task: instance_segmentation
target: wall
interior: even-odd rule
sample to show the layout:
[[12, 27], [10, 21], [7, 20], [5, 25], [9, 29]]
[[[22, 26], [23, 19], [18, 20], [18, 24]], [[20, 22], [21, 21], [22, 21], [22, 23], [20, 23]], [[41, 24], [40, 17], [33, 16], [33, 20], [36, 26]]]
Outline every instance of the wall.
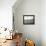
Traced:
[[17, 1], [15, 0], [0, 0], [0, 27], [6, 27], [10, 29], [12, 29], [12, 8], [13, 4]]
[[46, 0], [42, 0], [41, 4], [42, 2], [41, 9], [41, 36], [42, 46], [46, 46]]
[[[15, 5], [13, 7], [14, 21], [15, 19], [14, 25], [15, 23], [15, 30], [18, 30], [18, 32], [22, 32], [23, 34], [23, 36], [26, 40], [26, 38], [29, 39], [34, 40], [36, 45], [37, 46], [41, 46], [41, 0], [23, 0], [21, 1], [22, 0], [18, 1], [20, 3], [15, 3]], [[35, 24], [33, 25], [24, 25], [23, 22], [23, 15], [35, 15]]]

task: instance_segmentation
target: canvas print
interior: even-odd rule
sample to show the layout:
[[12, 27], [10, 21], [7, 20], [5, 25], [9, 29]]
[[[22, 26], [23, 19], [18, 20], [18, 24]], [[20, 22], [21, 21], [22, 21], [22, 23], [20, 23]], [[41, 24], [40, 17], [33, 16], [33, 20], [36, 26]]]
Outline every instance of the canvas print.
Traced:
[[35, 24], [35, 15], [24, 15], [23, 18], [23, 24], [28, 24], [26, 25], [31, 24]]

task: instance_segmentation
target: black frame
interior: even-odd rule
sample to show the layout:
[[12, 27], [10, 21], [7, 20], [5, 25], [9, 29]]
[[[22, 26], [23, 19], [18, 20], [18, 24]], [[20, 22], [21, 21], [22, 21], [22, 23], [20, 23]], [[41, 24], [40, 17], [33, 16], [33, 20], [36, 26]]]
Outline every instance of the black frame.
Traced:
[[[35, 15], [27, 15], [23, 15], [23, 24], [26, 25], [35, 24]], [[27, 16], [29, 17], [30, 16], [30, 17], [33, 16], [33, 23], [24, 23], [24, 17]]]

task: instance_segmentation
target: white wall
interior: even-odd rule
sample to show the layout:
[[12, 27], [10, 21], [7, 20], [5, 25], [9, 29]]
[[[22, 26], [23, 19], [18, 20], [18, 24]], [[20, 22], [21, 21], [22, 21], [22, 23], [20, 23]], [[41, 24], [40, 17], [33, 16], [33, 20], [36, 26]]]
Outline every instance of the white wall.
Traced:
[[41, 38], [42, 42], [42, 46], [46, 46], [46, 0], [42, 0], [41, 4], [42, 2], [41, 9], [41, 36], [42, 40]]
[[16, 1], [17, 0], [0, 0], [0, 27], [6, 27], [10, 29], [12, 28], [12, 7]]
[[[22, 32], [25, 39], [26, 38], [31, 39], [35, 41], [36, 46], [41, 46], [41, 0], [22, 0], [22, 3], [21, 0], [17, 2], [19, 2], [20, 3], [16, 3], [13, 7], [13, 10], [15, 22], [15, 29], [19, 31], [17, 32]], [[23, 22], [23, 15], [35, 15], [35, 24], [33, 25], [24, 25]], [[16, 5], [17, 5], [17, 6], [16, 7]]]

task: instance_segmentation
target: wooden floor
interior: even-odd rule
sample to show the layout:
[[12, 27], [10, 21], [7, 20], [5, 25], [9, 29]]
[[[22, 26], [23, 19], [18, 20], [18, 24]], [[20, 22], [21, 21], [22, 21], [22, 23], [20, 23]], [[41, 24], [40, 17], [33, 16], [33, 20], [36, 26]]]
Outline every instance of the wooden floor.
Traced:
[[1, 46], [16, 46], [15, 41], [15, 39], [11, 40], [5, 40], [7, 41], [1, 44], [3, 45], [0, 45]]

